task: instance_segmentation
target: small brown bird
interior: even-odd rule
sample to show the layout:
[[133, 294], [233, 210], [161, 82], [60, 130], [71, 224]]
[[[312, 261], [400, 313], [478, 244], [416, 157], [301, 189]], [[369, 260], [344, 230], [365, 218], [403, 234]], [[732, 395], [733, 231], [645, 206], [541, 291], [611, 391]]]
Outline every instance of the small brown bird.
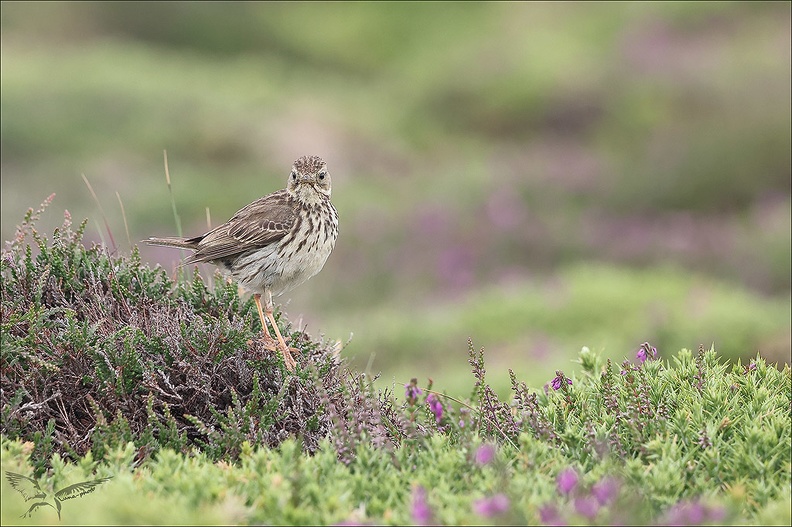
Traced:
[[[223, 269], [243, 287], [253, 293], [266, 340], [282, 352], [287, 369], [292, 372], [296, 364], [279, 330], [273, 315], [272, 295], [277, 296], [303, 283], [321, 270], [333, 248], [338, 234], [338, 214], [331, 202], [331, 179], [324, 160], [315, 156], [303, 156], [296, 160], [290, 173], [286, 188], [262, 197], [239, 210], [230, 220], [202, 235], [192, 238], [150, 238], [144, 241], [148, 244], [190, 249], [196, 251], [184, 260], [184, 264], [209, 262]], [[264, 312], [272, 325], [277, 339], [275, 344], [266, 325]], [[261, 295], [265, 296], [265, 309], [262, 313]]]

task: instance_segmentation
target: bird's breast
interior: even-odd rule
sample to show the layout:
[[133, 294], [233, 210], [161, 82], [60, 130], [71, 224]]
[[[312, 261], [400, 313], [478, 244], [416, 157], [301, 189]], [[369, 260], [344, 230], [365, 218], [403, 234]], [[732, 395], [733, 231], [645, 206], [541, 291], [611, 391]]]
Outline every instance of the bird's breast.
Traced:
[[277, 295], [287, 291], [299, 285], [318, 273], [322, 268], [333, 249], [338, 235], [338, 219], [336, 210], [330, 203], [326, 202], [315, 207], [303, 210], [298, 216], [291, 230], [281, 241], [278, 245], [277, 252], [280, 270], [272, 286], [272, 293]]

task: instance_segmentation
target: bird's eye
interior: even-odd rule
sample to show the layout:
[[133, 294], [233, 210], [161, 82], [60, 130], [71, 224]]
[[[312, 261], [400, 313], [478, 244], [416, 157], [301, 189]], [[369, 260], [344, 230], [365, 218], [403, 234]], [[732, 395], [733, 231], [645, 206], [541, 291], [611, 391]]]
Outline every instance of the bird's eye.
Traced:
[[322, 180], [324, 180], [326, 175], [325, 173], [320, 173], [319, 175], [319, 179]]
[[297, 178], [297, 176], [295, 172], [292, 172], [291, 174], [291, 178], [292, 180], [296, 180]]

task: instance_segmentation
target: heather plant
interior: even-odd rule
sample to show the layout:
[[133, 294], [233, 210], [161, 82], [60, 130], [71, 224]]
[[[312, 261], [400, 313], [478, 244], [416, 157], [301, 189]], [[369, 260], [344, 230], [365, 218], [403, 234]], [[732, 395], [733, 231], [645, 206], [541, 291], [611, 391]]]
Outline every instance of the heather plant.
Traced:
[[376, 395], [367, 379], [346, 370], [338, 356], [339, 346], [294, 330], [278, 315], [293, 346], [300, 350], [305, 365], [298, 375], [285, 375], [277, 355], [263, 348], [251, 302], [240, 299], [236, 286], [218, 276], [210, 289], [197, 273], [189, 280], [180, 269], [172, 280], [163, 268], [143, 265], [135, 248], [129, 257], [109, 254], [105, 247], [95, 244], [88, 248], [81, 243], [86, 221], [74, 229], [67, 211], [62, 226], [54, 231], [51, 241], [35, 230], [35, 222], [50, 202], [52, 195], [38, 211], [30, 210], [2, 255], [2, 431], [5, 436], [33, 442], [36, 473], [40, 475], [54, 452], [74, 460], [89, 453], [101, 460], [110, 448], [132, 442], [142, 460], [164, 447], [183, 452], [196, 448], [214, 459], [235, 459], [244, 443], [272, 447], [291, 437], [299, 437], [305, 450], [312, 453], [333, 428], [340, 456], [364, 437], [379, 446], [399, 440], [401, 421], [394, 417], [381, 424], [393, 411], [390, 399]]
[[[747, 364], [724, 364], [713, 349], [670, 353], [644, 342], [618, 365], [584, 346], [573, 370], [560, 370], [540, 388], [529, 387], [510, 371], [512, 394], [502, 399], [488, 382], [484, 349], [467, 343], [473, 385], [469, 399], [450, 397], [416, 377], [405, 383], [402, 403], [392, 390], [375, 391], [371, 378], [347, 370], [337, 346], [293, 329], [278, 315], [292, 346], [302, 350], [298, 375], [286, 376], [278, 356], [260, 347], [252, 303], [239, 298], [236, 288], [218, 277], [209, 288], [199, 276], [170, 278], [164, 270], [143, 265], [134, 249], [130, 257], [109, 254], [103, 246], [84, 247], [81, 238], [85, 223], [73, 230], [69, 216], [48, 240], [33, 227], [39, 212], [30, 211], [2, 255], [2, 460], [4, 470], [36, 476], [48, 490], [86, 479], [113, 477], [91, 496], [85, 517], [95, 523], [211, 523], [614, 524], [789, 523], [792, 383], [789, 365], [778, 369], [758, 356]], [[3, 479], [3, 521], [23, 513], [23, 505]], [[153, 498], [163, 515], [145, 516]], [[35, 521], [53, 521], [44, 511]]]
[[[723, 366], [713, 350], [682, 351], [667, 361], [661, 353], [641, 363], [641, 352], [618, 368], [601, 361], [597, 354], [583, 348], [578, 367], [561, 381], [533, 391], [515, 383], [532, 404], [521, 407], [515, 402], [509, 419], [500, 412], [502, 402], [491, 397], [455, 402], [416, 382], [406, 384], [407, 399], [397, 413], [403, 430], [433, 430], [428, 434], [414, 434], [383, 449], [368, 441], [357, 441], [342, 457], [331, 439], [322, 440], [312, 455], [306, 455], [300, 442], [289, 438], [274, 448], [260, 448], [244, 440], [234, 461], [214, 461], [205, 450], [186, 455], [166, 447], [140, 463], [134, 442], [108, 450], [101, 462], [89, 455], [67, 464], [56, 452], [44, 480], [50, 486], [89, 477], [110, 477], [104, 501], [91, 501], [92, 520], [106, 522], [139, 520], [131, 511], [154, 495], [161, 507], [185, 512], [147, 520], [154, 522], [195, 520], [190, 511], [204, 510], [204, 520], [215, 523], [320, 524], [611, 524], [697, 525], [702, 524], [783, 524], [789, 522], [790, 457], [790, 369], [778, 370], [758, 357], [747, 365]], [[34, 445], [3, 439], [3, 466], [24, 473]], [[479, 375], [485, 376], [483, 352], [470, 351]], [[334, 419], [348, 420], [346, 431], [352, 436], [354, 419], [339, 413]], [[438, 426], [434, 400], [443, 401], [444, 413]], [[122, 497], [127, 505], [120, 510], [114, 503]], [[667, 411], [657, 411], [661, 395]], [[509, 425], [519, 429], [512, 437]], [[629, 421], [642, 418], [636, 427]]]
[[[788, 364], [781, 371], [758, 356], [746, 365], [721, 363], [714, 349], [699, 348], [696, 353], [684, 349], [666, 360], [646, 341], [635, 351], [635, 360], [625, 360], [618, 367], [584, 346], [579, 355], [580, 374], [569, 378], [561, 370], [540, 390], [531, 390], [512, 375], [512, 400], [502, 402], [485, 382], [484, 349], [477, 351], [469, 342], [469, 360], [475, 380], [471, 402], [455, 413], [453, 404], [445, 412], [448, 428], [436, 428], [470, 448], [472, 436], [488, 442], [468, 454], [476, 465], [491, 463], [495, 443], [516, 452], [516, 466], [529, 471], [556, 466], [556, 492], [534, 503], [540, 520], [545, 523], [579, 521], [689, 523], [715, 522], [758, 515], [765, 504], [789, 495], [790, 479], [792, 383]], [[509, 493], [495, 492], [475, 505], [482, 518], [503, 515], [510, 521], [535, 521], [533, 516], [506, 515]], [[423, 393], [425, 426], [433, 426], [436, 393], [419, 388], [415, 379], [408, 386], [408, 405], [418, 407]], [[550, 449], [563, 453], [559, 465], [544, 465], [531, 455]], [[712, 505], [706, 500], [716, 496], [729, 496], [728, 504]]]

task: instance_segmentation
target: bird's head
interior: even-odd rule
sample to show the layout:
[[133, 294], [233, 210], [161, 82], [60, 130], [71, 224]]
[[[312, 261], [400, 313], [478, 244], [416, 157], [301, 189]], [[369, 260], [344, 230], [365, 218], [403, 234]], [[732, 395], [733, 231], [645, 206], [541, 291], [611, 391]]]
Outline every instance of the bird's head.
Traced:
[[326, 164], [320, 157], [314, 156], [304, 156], [299, 158], [294, 162], [287, 185], [287, 190], [290, 195], [306, 203], [316, 203], [324, 199], [330, 198], [331, 192], [331, 179]]

